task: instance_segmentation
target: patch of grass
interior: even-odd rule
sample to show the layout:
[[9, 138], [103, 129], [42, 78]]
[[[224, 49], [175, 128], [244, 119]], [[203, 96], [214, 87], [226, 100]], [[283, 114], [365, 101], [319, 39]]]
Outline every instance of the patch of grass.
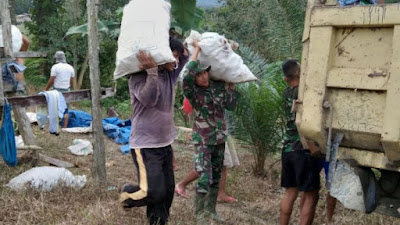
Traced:
[[[103, 224], [112, 225], [131, 224], [140, 225], [147, 224], [145, 207], [136, 208], [126, 211], [122, 210], [118, 200], [119, 196], [118, 191], [107, 191], [96, 186], [93, 182], [91, 175], [91, 167], [94, 156], [75, 156], [70, 153], [67, 148], [75, 138], [87, 139], [93, 141], [92, 134], [72, 134], [62, 133], [58, 136], [51, 135], [46, 131], [41, 131], [34, 125], [37, 144], [43, 148], [40, 152], [49, 156], [74, 163], [79, 166], [70, 170], [76, 175], [86, 174], [88, 178], [87, 186], [79, 191], [66, 188], [59, 188], [50, 192], [39, 193], [35, 191], [15, 192], [3, 186], [12, 178], [31, 168], [30, 164], [23, 164], [11, 169], [0, 161], [0, 216], [0, 225], [29, 225], [40, 224], [51, 225], [55, 224], [78, 225], [94, 225]], [[227, 219], [227, 224], [254, 225], [264, 225], [279, 224], [279, 206], [283, 191], [280, 186], [280, 179], [274, 176], [256, 177], [252, 173], [253, 157], [248, 150], [248, 145], [238, 142], [237, 147], [241, 165], [228, 171], [227, 191], [240, 201], [234, 204], [218, 204], [217, 209], [222, 216]], [[122, 155], [119, 150], [119, 146], [105, 136], [105, 142], [108, 185], [120, 187], [126, 182], [137, 183], [137, 175], [130, 154]], [[339, 203], [335, 215], [336, 224], [370, 225], [385, 224], [400, 224], [399, 220], [395, 218], [374, 214], [367, 215], [361, 212], [345, 209]], [[175, 197], [171, 211], [170, 225], [194, 225], [194, 182], [188, 186], [188, 192], [190, 199]], [[193, 145], [183, 142], [176, 142], [173, 146], [175, 157], [180, 169], [174, 174], [178, 183], [193, 167]], [[325, 191], [322, 189], [314, 224], [324, 224]], [[297, 224], [299, 213], [299, 201], [297, 201], [292, 214], [291, 224]], [[280, 168], [280, 163], [270, 169], [272, 174], [279, 174]], [[276, 160], [267, 159], [268, 164]], [[42, 161], [40, 166], [46, 166]]]
[[27, 76], [25, 79], [26, 85], [29, 87], [36, 89], [38, 91], [43, 91], [46, 87], [48, 80], [49, 79], [45, 76], [41, 75], [37, 75], [35, 76]]
[[[131, 117], [132, 113], [132, 107], [130, 103], [130, 99], [121, 101], [117, 98], [113, 97], [112, 98], [108, 98], [104, 99], [101, 100], [103, 118], [107, 118], [108, 117], [107, 112], [108, 109], [112, 107], [115, 109], [120, 116], [121, 119], [128, 119]], [[91, 100], [85, 100], [83, 101], [77, 102], [70, 105], [71, 108], [74, 108], [78, 110], [82, 110], [87, 112], [90, 113], [91, 111]]]

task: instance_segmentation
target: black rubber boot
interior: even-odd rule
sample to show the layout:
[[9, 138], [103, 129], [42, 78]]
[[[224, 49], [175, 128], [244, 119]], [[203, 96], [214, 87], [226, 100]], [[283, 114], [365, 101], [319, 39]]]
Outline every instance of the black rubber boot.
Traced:
[[205, 206], [208, 196], [208, 194], [198, 193], [196, 193], [195, 200], [195, 211], [196, 221], [196, 225], [209, 225], [210, 223], [210, 214], [205, 211]]
[[216, 211], [217, 198], [218, 196], [219, 188], [210, 188], [209, 192], [205, 205], [205, 211], [211, 214], [212, 219], [218, 222], [225, 222], [225, 219], [219, 216]]

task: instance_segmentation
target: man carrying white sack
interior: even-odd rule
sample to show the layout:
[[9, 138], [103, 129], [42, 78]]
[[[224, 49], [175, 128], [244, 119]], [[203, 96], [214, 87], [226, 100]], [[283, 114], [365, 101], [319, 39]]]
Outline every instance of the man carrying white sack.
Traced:
[[130, 139], [130, 147], [134, 163], [138, 171], [138, 181], [139, 185], [125, 184], [121, 192], [120, 200], [125, 208], [129, 208], [134, 207], [147, 206], [147, 215], [150, 225], [158, 224], [163, 225], [168, 221], [169, 213], [174, 195], [175, 184], [173, 166], [173, 154], [171, 146], [176, 136], [176, 130], [173, 119], [174, 86], [180, 72], [187, 61], [188, 57], [181, 42], [180, 41], [170, 38], [170, 48], [176, 60], [177, 61], [158, 66], [150, 54], [142, 51], [137, 55], [140, 64], [140, 68], [144, 71], [129, 75], [129, 86], [132, 108], [133, 106], [132, 127]]

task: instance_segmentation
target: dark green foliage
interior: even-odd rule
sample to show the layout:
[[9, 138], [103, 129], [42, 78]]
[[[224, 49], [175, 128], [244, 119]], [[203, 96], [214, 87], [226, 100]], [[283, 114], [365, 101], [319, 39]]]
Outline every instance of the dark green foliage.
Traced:
[[[103, 112], [106, 112], [109, 108], [113, 107], [118, 113], [122, 119], [130, 119], [130, 118], [132, 114], [132, 107], [130, 103], [130, 99], [129, 98], [126, 100], [121, 101], [121, 100], [115, 97], [111, 98], [108, 98], [101, 100]], [[103, 115], [106, 117], [107, 117], [107, 115]]]
[[[80, 0], [79, 15], [77, 21], [74, 21], [72, 10], [74, 9], [72, 0], [33, 0], [32, 17], [32, 22], [25, 24], [32, 37], [30, 50], [45, 51], [48, 55], [47, 60], [42, 64], [39, 74], [49, 76], [51, 67], [54, 63], [53, 55], [58, 50], [63, 50], [66, 54], [68, 63], [72, 64], [72, 56], [74, 48], [77, 54], [76, 70], [78, 74], [83, 65], [84, 60], [87, 53], [87, 28], [85, 25], [79, 26], [69, 30], [75, 23], [80, 24], [86, 23], [86, 0]], [[115, 56], [117, 49], [117, 38], [119, 31], [119, 25], [118, 16], [115, 12], [117, 9], [122, 7], [130, 0], [119, 0], [117, 1], [102, 1], [101, 7], [99, 13], [99, 18], [102, 19], [99, 23], [99, 30], [101, 34], [100, 53], [100, 62], [101, 84], [104, 87], [110, 87], [114, 84], [112, 79], [115, 66]], [[82, 88], [89, 88], [88, 74], [89, 70], [86, 70]], [[78, 33], [80, 35], [73, 35]]]
[[[98, 23], [98, 31], [101, 32], [108, 34], [110, 34], [121, 27], [119, 22], [105, 21], [99, 20]], [[66, 33], [65, 36], [73, 35], [77, 35], [83, 37], [84, 37], [88, 34], [88, 30], [87, 23], [83, 24], [78, 26], [70, 27]]]
[[191, 29], [194, 29], [200, 26], [203, 20], [203, 16], [204, 12], [202, 9], [196, 7], [196, 0], [171, 0], [171, 3], [172, 7], [171, 12], [173, 16], [172, 26], [179, 26], [182, 30], [181, 34], [183, 34]]
[[191, 128], [193, 124], [193, 120], [192, 116], [190, 116], [186, 115], [182, 108], [183, 106], [184, 97], [182, 88], [180, 83], [179, 82], [176, 86], [175, 91], [174, 113], [174, 115], [175, 121], [178, 126], [188, 127]]
[[18, 15], [25, 13], [29, 13], [29, 11], [32, 5], [32, 0], [14, 0], [15, 2], [15, 14]]
[[26, 59], [25, 61], [26, 71], [25, 69], [24, 74], [25, 80], [27, 85], [36, 87], [35, 88], [35, 89], [44, 90], [46, 86], [48, 80], [47, 76], [40, 75], [40, 65], [46, 60], [44, 59]]
[[[31, 8], [32, 22], [24, 23], [32, 38], [31, 43], [30, 50], [42, 51], [48, 54], [46, 61], [41, 66], [40, 74], [48, 76], [50, 75], [50, 68], [55, 62], [53, 56], [56, 51], [61, 50], [66, 53], [67, 61], [72, 64], [72, 46], [77, 44], [78, 62], [83, 62], [86, 53], [87, 45], [87, 40], [83, 39], [74, 43], [72, 39], [64, 38], [64, 36], [67, 31], [73, 24], [73, 20], [69, 12], [67, 12], [64, 6], [66, 1], [60, 0], [56, 1], [52, 0], [33, 0], [33, 7]], [[81, 63], [78, 63], [78, 72], [80, 67]]]
[[283, 132], [285, 125], [285, 115], [283, 105], [283, 99], [281, 95], [286, 85], [282, 79], [281, 62], [273, 63], [268, 65], [266, 61], [248, 48], [241, 48], [243, 58], [253, 72], [260, 80], [256, 82], [246, 83], [239, 85], [238, 90], [241, 94], [241, 98], [235, 111], [236, 125], [235, 133], [237, 138], [253, 146], [251, 150], [255, 160], [254, 173], [261, 176], [264, 172], [264, 167], [266, 158], [280, 151]]
[[225, 5], [219, 8], [208, 10], [205, 16], [204, 30], [213, 31], [226, 35], [226, 37], [240, 42], [252, 48], [262, 56], [270, 61], [277, 61], [289, 58], [299, 58], [302, 46], [301, 42], [306, 5], [306, 0], [227, 0]]
[[[103, 20], [114, 21], [120, 21], [117, 11], [118, 10], [130, 2], [130, 0], [102, 0], [101, 3], [99, 13], [99, 19]], [[86, 0], [84, 0], [84, 1], [86, 5]]]

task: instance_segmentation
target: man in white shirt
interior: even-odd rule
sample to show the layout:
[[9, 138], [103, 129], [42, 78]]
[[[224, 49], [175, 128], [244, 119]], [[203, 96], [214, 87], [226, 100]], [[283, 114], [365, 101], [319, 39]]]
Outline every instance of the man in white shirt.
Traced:
[[73, 85], [74, 77], [75, 76], [74, 72], [74, 68], [66, 62], [65, 52], [61, 51], [57, 51], [54, 56], [56, 60], [56, 64], [51, 68], [51, 75], [45, 90], [47, 91], [52, 87], [56, 90], [63, 92], [70, 91], [70, 89]]

